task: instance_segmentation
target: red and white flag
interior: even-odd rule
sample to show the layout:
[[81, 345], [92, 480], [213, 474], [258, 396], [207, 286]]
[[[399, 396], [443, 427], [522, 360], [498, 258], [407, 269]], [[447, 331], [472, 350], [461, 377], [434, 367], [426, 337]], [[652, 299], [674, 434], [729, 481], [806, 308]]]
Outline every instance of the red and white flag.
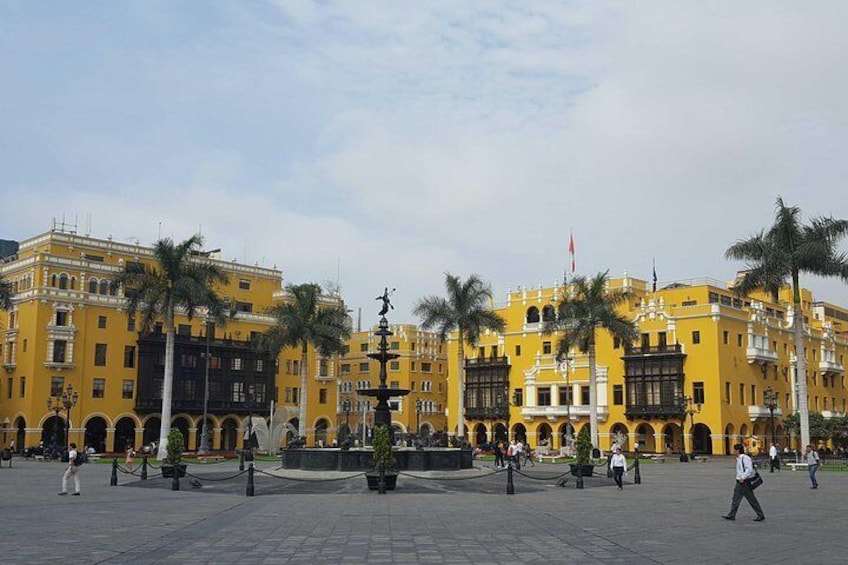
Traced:
[[569, 255], [571, 260], [571, 271], [573, 274], [576, 270], [576, 265], [575, 248], [574, 241], [572, 232], [570, 234], [568, 248]]

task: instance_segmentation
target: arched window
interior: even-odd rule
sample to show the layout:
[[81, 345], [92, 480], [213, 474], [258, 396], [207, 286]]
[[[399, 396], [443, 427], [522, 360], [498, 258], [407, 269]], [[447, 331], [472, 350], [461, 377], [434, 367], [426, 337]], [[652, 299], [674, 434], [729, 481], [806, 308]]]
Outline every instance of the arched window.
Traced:
[[88, 291], [91, 294], [96, 294], [98, 289], [98, 281], [93, 278], [89, 280]]
[[68, 277], [66, 274], [62, 273], [59, 277], [59, 288], [62, 289], [67, 289], [68, 287]]
[[70, 288], [71, 290], [75, 290], [76, 286], [76, 279], [75, 277], [71, 277], [70, 282]]
[[555, 311], [553, 305], [547, 305], [543, 307], [542, 314], [542, 320], [547, 322], [555, 320]]
[[99, 282], [99, 294], [103, 295], [107, 295], [108, 293], [108, 281], [104, 279]]
[[113, 284], [110, 281], [109, 286], [109, 295], [112, 296], [116, 296], [117, 294], [117, 285]]
[[57, 277], [54, 273], [51, 277], [51, 287], [54, 287], [54, 289], [57, 285]]
[[540, 320], [540, 315], [539, 310], [535, 306], [531, 306], [527, 311], [526, 318], [526, 323], [530, 324], [533, 323], [538, 323]]

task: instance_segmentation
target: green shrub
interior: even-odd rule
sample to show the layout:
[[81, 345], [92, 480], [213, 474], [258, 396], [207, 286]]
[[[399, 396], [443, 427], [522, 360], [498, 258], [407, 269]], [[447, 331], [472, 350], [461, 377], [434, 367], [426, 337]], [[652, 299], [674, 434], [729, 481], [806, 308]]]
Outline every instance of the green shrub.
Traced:
[[391, 432], [389, 427], [384, 425], [375, 426], [373, 442], [373, 455], [375, 467], [380, 468], [381, 464], [387, 470], [392, 469], [395, 465], [395, 459], [392, 451], [391, 438]]
[[181, 460], [184, 447], [184, 443], [182, 434], [179, 429], [174, 428], [169, 431], [167, 438], [166, 453], [167, 451], [166, 462], [173, 465], [179, 464]]
[[576, 441], [576, 464], [589, 464], [592, 450], [593, 448], [590, 435], [589, 426], [583, 426], [578, 434]]

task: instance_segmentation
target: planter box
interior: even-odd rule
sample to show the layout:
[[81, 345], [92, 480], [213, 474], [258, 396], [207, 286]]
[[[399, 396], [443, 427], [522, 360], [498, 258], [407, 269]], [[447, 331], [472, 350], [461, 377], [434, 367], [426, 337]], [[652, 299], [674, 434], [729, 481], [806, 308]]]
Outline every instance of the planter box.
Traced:
[[[366, 474], [366, 477], [369, 490], [379, 490], [379, 473], [371, 472]], [[398, 474], [394, 472], [387, 472], [384, 477], [386, 490], [395, 490]]]
[[[161, 466], [161, 472], [163, 478], [174, 478], [174, 466], [170, 464], [164, 463]], [[179, 464], [179, 478], [185, 477], [186, 474], [187, 464]]]
[[[581, 470], [580, 474], [584, 477], [591, 477], [593, 474], [595, 465], [591, 464], [584, 464], [579, 466]], [[573, 463], [570, 464], [571, 472], [572, 476], [578, 476], [578, 465]]]

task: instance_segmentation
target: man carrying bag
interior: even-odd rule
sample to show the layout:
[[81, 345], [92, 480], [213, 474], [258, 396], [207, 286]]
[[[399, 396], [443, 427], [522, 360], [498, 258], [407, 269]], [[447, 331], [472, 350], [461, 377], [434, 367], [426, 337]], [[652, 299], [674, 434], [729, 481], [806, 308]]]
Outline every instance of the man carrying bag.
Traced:
[[737, 454], [736, 467], [736, 481], [733, 495], [731, 508], [728, 514], [721, 517], [727, 520], [735, 520], [737, 511], [743, 497], [747, 500], [757, 515], [754, 521], [764, 521], [765, 517], [761, 507], [754, 493], [754, 489], [762, 483], [762, 479], [754, 468], [753, 463], [750, 457], [744, 453], [744, 448], [742, 444], [737, 444], [733, 446]]

